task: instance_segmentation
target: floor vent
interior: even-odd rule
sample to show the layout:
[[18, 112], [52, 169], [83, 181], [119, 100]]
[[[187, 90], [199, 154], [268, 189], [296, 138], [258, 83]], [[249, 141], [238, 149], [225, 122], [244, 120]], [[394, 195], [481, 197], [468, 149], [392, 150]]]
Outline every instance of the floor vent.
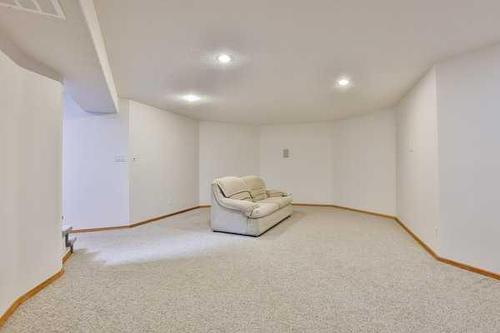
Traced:
[[0, 0], [0, 6], [8, 7], [9, 8], [23, 11], [41, 15], [54, 17], [65, 20], [65, 16], [60, 4], [57, 0]]

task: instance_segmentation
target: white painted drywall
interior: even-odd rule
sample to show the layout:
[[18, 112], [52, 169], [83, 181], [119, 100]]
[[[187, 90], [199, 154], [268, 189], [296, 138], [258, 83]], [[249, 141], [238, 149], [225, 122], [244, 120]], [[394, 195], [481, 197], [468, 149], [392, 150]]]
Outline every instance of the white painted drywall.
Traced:
[[65, 222], [79, 229], [119, 226], [130, 224], [198, 205], [199, 198], [198, 191], [198, 122], [166, 111], [153, 108], [133, 101], [121, 100], [119, 113], [107, 115], [86, 113], [71, 98], [65, 97], [64, 145], [64, 197], [63, 201]]
[[0, 52], [0, 154], [1, 158], [0, 171], [0, 316], [19, 297], [60, 270], [62, 265], [61, 240], [61, 162], [62, 140], [62, 87], [60, 83], [21, 68], [8, 58], [4, 53]]
[[199, 122], [199, 184], [200, 204], [210, 204], [211, 200], [210, 193], [210, 185], [214, 178], [225, 176], [241, 176], [254, 174], [259, 175], [259, 131], [258, 126], [227, 123], [204, 121]]
[[[261, 126], [260, 147], [260, 171], [270, 187], [282, 189], [293, 193], [295, 202], [323, 204], [333, 204], [383, 213], [391, 215], [395, 213], [395, 171], [396, 167], [395, 152], [395, 116], [393, 111], [381, 111], [369, 115], [333, 122], [272, 125]], [[281, 151], [286, 148], [290, 150], [290, 158], [283, 158]]]
[[[292, 192], [295, 202], [306, 203], [330, 203], [331, 193], [332, 168], [331, 161], [331, 122], [323, 123], [290, 124], [274, 125], [265, 125], [260, 127], [260, 172], [266, 181], [267, 187]], [[289, 149], [289, 158], [283, 158], [282, 153], [283, 149]]]
[[85, 112], [73, 101], [69, 95], [65, 94], [64, 99], [63, 154], [63, 211], [65, 223], [79, 229], [116, 226], [129, 224], [129, 191], [128, 142], [128, 110], [123, 108], [118, 114], [96, 114]]
[[133, 223], [156, 217], [198, 205], [199, 199], [198, 164], [198, 122], [194, 120], [136, 102], [129, 101], [129, 148], [131, 160], [130, 165], [130, 218]]
[[331, 202], [341, 206], [349, 207], [392, 215], [396, 215], [396, 121], [394, 111], [390, 110], [370, 114], [363, 116], [334, 122], [332, 130], [333, 137], [332, 142], [332, 161]]
[[80, 7], [86, 22], [91, 38], [93, 42], [93, 46], [96, 52], [98, 61], [100, 66], [106, 83], [107, 89], [111, 98], [114, 108], [115, 109], [103, 110], [88, 110], [86, 111], [112, 112], [119, 112], [119, 100], [111, 68], [110, 66], [105, 43], [99, 22], [94, 2], [93, 0], [79, 0]]
[[450, 59], [436, 66], [438, 87], [439, 158], [440, 167], [441, 249], [442, 256], [495, 272], [500, 272], [500, 220], [498, 212], [500, 203], [500, 44]]
[[437, 109], [436, 94], [436, 71], [432, 68], [403, 99], [397, 108], [397, 215], [413, 232], [436, 251], [439, 250], [438, 234], [439, 224], [439, 198], [438, 165]]

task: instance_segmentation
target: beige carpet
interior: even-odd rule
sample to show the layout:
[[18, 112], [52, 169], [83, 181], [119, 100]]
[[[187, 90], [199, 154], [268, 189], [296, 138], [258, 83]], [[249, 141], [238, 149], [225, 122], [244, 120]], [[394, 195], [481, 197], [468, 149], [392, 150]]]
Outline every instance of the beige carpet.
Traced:
[[80, 234], [76, 254], [67, 262], [65, 275], [22, 306], [4, 326], [3, 332], [308, 332], [500, 332], [500, 282], [435, 262], [392, 220], [330, 208], [297, 208], [295, 215], [259, 238], [255, 238], [210, 232], [208, 226], [208, 209], [199, 210], [129, 230]]

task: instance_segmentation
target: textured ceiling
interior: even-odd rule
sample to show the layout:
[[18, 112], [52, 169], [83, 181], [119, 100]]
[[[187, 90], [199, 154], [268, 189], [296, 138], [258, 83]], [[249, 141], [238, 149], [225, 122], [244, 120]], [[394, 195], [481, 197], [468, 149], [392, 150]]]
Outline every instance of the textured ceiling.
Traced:
[[[94, 0], [118, 95], [198, 119], [252, 123], [267, 123], [332, 120], [392, 107], [402, 96], [433, 64], [450, 56], [500, 41], [500, 1], [496, 0], [380, 0], [376, 1], [356, 0], [254, 0], [250, 1], [228, 0]], [[60, 2], [67, 20], [62, 20], [0, 7], [0, 31], [29, 56], [61, 74], [72, 96], [88, 111], [112, 109], [112, 102], [89, 29], [78, 4], [89, 0], [65, 0]], [[225, 67], [218, 66], [213, 61], [217, 52], [229, 52], [234, 56], [235, 64]], [[335, 89], [335, 79], [342, 75], [349, 75], [355, 84], [351, 89], [343, 91]], [[178, 99], [179, 94], [195, 93], [205, 97], [198, 103], [189, 104]]]
[[[380, 0], [376, 1], [356, 0], [258, 0], [246, 1], [224, 0], [197, 1], [175, 0], [96, 0], [96, 5], [117, 85], [120, 95], [196, 118], [225, 121], [261, 123], [329, 120], [391, 107], [435, 62], [454, 54], [500, 41], [500, 1], [428, 0]], [[213, 65], [209, 61], [219, 49], [234, 52], [238, 65], [223, 69]], [[175, 99], [176, 94], [194, 92], [206, 96], [206, 102], [190, 106]], [[355, 86], [346, 92], [333, 89], [336, 79], [341, 73], [352, 76]]]
[[[116, 111], [96, 49], [96, 45], [92, 39], [90, 28], [87, 24], [79, 0], [66, 0], [60, 2], [65, 19], [0, 6], [0, 46], [13, 45], [21, 52], [9, 52], [2, 47], [2, 50], [23, 66], [45, 75], [48, 70], [37, 70], [43, 67], [52, 69], [65, 84], [65, 89], [85, 110], [95, 112], [112, 112]], [[34, 60], [35, 64], [27, 64], [16, 57], [21, 53]]]

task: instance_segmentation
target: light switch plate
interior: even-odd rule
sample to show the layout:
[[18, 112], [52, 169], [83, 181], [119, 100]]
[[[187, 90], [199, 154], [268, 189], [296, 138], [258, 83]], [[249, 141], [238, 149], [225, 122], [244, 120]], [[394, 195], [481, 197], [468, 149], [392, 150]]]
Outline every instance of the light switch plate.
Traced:
[[119, 155], [115, 156], [115, 157], [114, 161], [118, 163], [124, 163], [128, 161], [127, 156], [123, 155]]

